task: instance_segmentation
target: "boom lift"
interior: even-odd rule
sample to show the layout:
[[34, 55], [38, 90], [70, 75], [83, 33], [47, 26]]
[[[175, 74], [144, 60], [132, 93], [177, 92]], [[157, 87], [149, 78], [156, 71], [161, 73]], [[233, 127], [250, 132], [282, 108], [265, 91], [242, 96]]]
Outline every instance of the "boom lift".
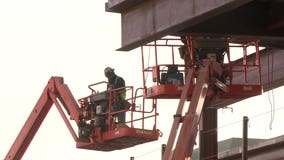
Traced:
[[[221, 37], [193, 37], [186, 35], [180, 39], [172, 38], [165, 38], [146, 45], [142, 49], [143, 74], [148, 76], [148, 72], [152, 73], [152, 80], [155, 84], [150, 87], [146, 85], [147, 78], [144, 77], [145, 98], [158, 99], [180, 99], [174, 119], [172, 127], [165, 151], [163, 155], [163, 160], [183, 160], [191, 157], [196, 138], [198, 131], [198, 126], [203, 108], [204, 104], [216, 98], [223, 99], [229, 98], [232, 99], [242, 99], [262, 94], [262, 90], [260, 61], [260, 57], [258, 41], [247, 42], [244, 44], [230, 44], [230, 39]], [[144, 61], [145, 51], [147, 47], [150, 52], [155, 54], [152, 66], [145, 67]], [[241, 61], [231, 59], [232, 57], [231, 53], [232, 48], [239, 48], [243, 51], [243, 55]], [[171, 60], [169, 64], [161, 63], [158, 61], [166, 57], [165, 50], [160, 48], [169, 48], [171, 51]], [[176, 59], [177, 51], [184, 62], [178, 64]], [[184, 106], [186, 101], [190, 101], [187, 112], [183, 114]], [[254, 49], [255, 54], [250, 56], [247, 50]], [[254, 56], [254, 61], [249, 63], [248, 58]], [[251, 76], [250, 72], [254, 72], [253, 79]], [[163, 57], [158, 58], [158, 54], [162, 54]], [[176, 135], [180, 128], [179, 136]], [[183, 44], [177, 43], [182, 40]], [[240, 77], [244, 79], [241, 82]]]
[[[126, 108], [123, 110], [112, 112], [112, 96], [115, 92], [115, 90], [106, 91], [100, 93], [91, 88], [99, 84], [107, 84], [107, 82], [100, 82], [89, 86], [92, 92], [89, 96], [79, 99], [79, 106], [68, 87], [63, 81], [63, 77], [51, 77], [48, 83], [39, 99], [30, 115], [24, 125], [6, 156], [4, 160], [17, 160], [21, 159], [32, 140], [53, 104], [56, 106], [76, 143], [76, 148], [104, 151], [109, 151], [131, 147], [140, 144], [157, 140], [161, 133], [156, 127], [156, 115], [157, 117], [156, 107], [153, 102], [153, 108], [149, 111], [145, 110], [144, 106], [138, 110], [136, 107], [137, 100], [143, 97], [138, 95], [138, 88], [134, 94], [132, 86], [126, 86], [125, 89], [130, 92], [128, 98], [126, 101]], [[115, 119], [115, 115], [120, 112], [126, 112], [130, 114], [131, 118], [123, 124], [116, 124]], [[77, 134], [74, 130], [66, 115], [70, 115], [70, 119], [75, 121], [79, 130]], [[151, 129], [147, 129], [143, 121], [148, 118], [152, 118], [152, 123], [153, 125]]]
[[[30, 115], [11, 148], [5, 158], [5, 160], [18, 160], [22, 157], [51, 107], [55, 104], [76, 143], [76, 147], [84, 149], [104, 151], [109, 151], [126, 148], [145, 143], [157, 140], [161, 133], [156, 127], [157, 115], [157, 99], [179, 99], [179, 102], [168, 141], [166, 149], [163, 156], [163, 160], [181, 160], [191, 156], [198, 130], [198, 125], [204, 104], [216, 98], [224, 99], [228, 98], [239, 99], [246, 98], [262, 94], [259, 45], [257, 41], [248, 42], [244, 44], [230, 45], [230, 39], [226, 38], [197, 37], [185, 36], [181, 38], [164, 38], [145, 45], [141, 47], [142, 57], [143, 87], [139, 88], [134, 91], [132, 86], [128, 86], [114, 90], [99, 92], [95, 88], [101, 85], [107, 85], [107, 82], [99, 82], [88, 86], [91, 91], [91, 94], [78, 100], [78, 105], [67, 85], [63, 81], [63, 77], [51, 77], [48, 83]], [[113, 96], [119, 89], [126, 89], [128, 97], [125, 102], [125, 109], [118, 111], [113, 111], [112, 107], [113, 101]], [[233, 60], [230, 52], [231, 48], [240, 48], [244, 51], [241, 61]], [[128, 121], [122, 124], [116, 124], [116, 113], [125, 112], [130, 115]], [[73, 128], [66, 115], [76, 122], [79, 131], [76, 133]], [[148, 48], [149, 54], [147, 65], [145, 67], [145, 48]], [[183, 114], [184, 106], [186, 101], [190, 101], [187, 112]], [[251, 47], [254, 47], [255, 55], [249, 55], [247, 49]], [[249, 63], [248, 58], [254, 57], [254, 61]], [[147, 102], [151, 103], [150, 108], [146, 107]], [[154, 59], [150, 59], [150, 54], [154, 54]], [[251, 72], [254, 72], [253, 78], [249, 76]], [[151, 76], [150, 80], [153, 85], [149, 85], [148, 81]], [[162, 62], [163, 59], [170, 60], [166, 62]], [[180, 133], [177, 138], [177, 133], [180, 128]], [[163, 48], [170, 49], [169, 53]], [[172, 53], [167, 57], [165, 54]], [[142, 105], [139, 108], [139, 101]], [[178, 52], [180, 56], [176, 56]], [[141, 95], [138, 93], [142, 91]]]

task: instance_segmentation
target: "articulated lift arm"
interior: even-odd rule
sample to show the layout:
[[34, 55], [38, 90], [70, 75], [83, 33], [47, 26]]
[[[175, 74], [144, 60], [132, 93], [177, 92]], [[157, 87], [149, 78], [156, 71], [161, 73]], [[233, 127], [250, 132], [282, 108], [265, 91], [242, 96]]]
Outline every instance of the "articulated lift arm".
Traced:
[[[169, 138], [166, 149], [163, 156], [163, 160], [183, 160], [187, 157], [191, 156], [196, 137], [198, 130], [198, 125], [200, 120], [201, 114], [203, 107], [208, 91], [209, 87], [210, 69], [210, 62], [208, 63], [204, 63], [204, 65], [201, 65], [198, 71], [198, 75], [196, 81], [189, 108], [185, 115], [181, 117], [182, 113], [183, 107], [188, 96], [187, 96], [190, 84], [190, 80], [192, 75], [192, 70], [189, 70], [187, 77], [187, 81], [183, 89], [181, 97], [177, 111], [175, 117], [174, 115], [174, 120]], [[172, 155], [172, 151], [180, 123], [182, 123], [179, 136], [177, 140], [175, 148]]]
[[[104, 151], [109, 151], [126, 148], [145, 143], [157, 140], [160, 135], [160, 133], [155, 124], [152, 130], [143, 128], [145, 127], [135, 128], [132, 122], [138, 120], [131, 117], [131, 126], [126, 125], [115, 125], [113, 115], [117, 112], [124, 112], [129, 111], [132, 115], [135, 110], [131, 110], [126, 109], [114, 112], [110, 112], [112, 105], [108, 102], [112, 100], [109, 93], [104, 92], [92, 94], [79, 100], [80, 106], [77, 103], [67, 85], [63, 83], [63, 78], [59, 77], [51, 77], [48, 83], [39, 99], [16, 139], [5, 158], [5, 160], [20, 160], [28, 147], [50, 109], [53, 104], [55, 104], [72, 136], [75, 142], [77, 148]], [[78, 127], [78, 133], [75, 132], [67, 117], [67, 113], [71, 120], [75, 121]], [[98, 108], [103, 108], [107, 110], [101, 113]], [[145, 112], [138, 111], [143, 117]], [[156, 117], [157, 115], [156, 110], [152, 110], [156, 112], [152, 116]], [[142, 116], [142, 120], [138, 118], [143, 124], [145, 123]], [[133, 94], [129, 100], [133, 101]]]
[[173, 157], [174, 160], [184, 159], [186, 157], [191, 156], [195, 141], [198, 130], [198, 125], [200, 120], [201, 114], [207, 94], [209, 87], [209, 65], [206, 65], [200, 69], [198, 75], [197, 81], [192, 97], [188, 111], [185, 115], [183, 119], [183, 123], [180, 132], [176, 145]]
[[51, 77], [48, 83], [38, 101], [35, 106], [24, 125], [13, 144], [5, 158], [5, 160], [20, 160], [28, 147], [39, 128], [50, 109], [53, 104], [55, 104], [64, 120], [75, 141], [78, 141], [78, 137], [72, 128], [71, 125], [65, 115], [65, 114], [60, 105], [60, 103], [63, 105], [67, 112], [70, 116], [70, 119], [75, 120], [78, 125], [80, 118], [82, 114], [80, 111], [79, 107], [69, 89], [67, 85], [63, 83], [63, 78], [59, 77]]

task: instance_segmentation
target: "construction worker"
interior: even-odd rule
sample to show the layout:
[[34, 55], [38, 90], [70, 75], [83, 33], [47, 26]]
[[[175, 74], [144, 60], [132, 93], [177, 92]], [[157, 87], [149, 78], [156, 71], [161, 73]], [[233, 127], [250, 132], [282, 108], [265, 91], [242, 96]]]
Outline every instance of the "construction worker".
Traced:
[[[113, 68], [109, 67], [106, 67], [104, 71], [104, 73], [108, 80], [108, 84], [107, 87], [108, 91], [112, 91], [113, 103], [112, 111], [114, 112], [125, 109], [125, 105], [124, 107], [126, 95], [125, 82], [123, 78], [119, 76], [116, 75]], [[117, 116], [117, 123], [124, 123], [125, 121], [125, 112], [122, 112], [115, 115], [116, 118]]]

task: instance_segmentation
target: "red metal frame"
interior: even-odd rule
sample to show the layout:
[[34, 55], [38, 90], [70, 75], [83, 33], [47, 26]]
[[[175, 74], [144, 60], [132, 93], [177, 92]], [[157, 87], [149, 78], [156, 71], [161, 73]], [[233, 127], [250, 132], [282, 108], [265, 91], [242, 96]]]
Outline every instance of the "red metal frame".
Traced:
[[[229, 49], [227, 54], [228, 62], [229, 63], [224, 63], [224, 66], [229, 69], [226, 73], [229, 77], [228, 84], [226, 84], [229, 89], [229, 92], [225, 93], [220, 93], [220, 97], [223, 98], [246, 98], [262, 94], [263, 90], [262, 86], [261, 71], [260, 57], [259, 42], [257, 41], [253, 41], [245, 44], [230, 45], [229, 47], [234, 48], [239, 48], [243, 50], [243, 54], [242, 63], [240, 60], [232, 61], [231, 60], [231, 54]], [[254, 76], [253, 81], [248, 81], [249, 72], [256, 71], [255, 78]], [[255, 49], [255, 54], [253, 55], [248, 55], [248, 47], [254, 47]], [[241, 77], [242, 75], [243, 79], [242, 83], [236, 83], [234, 80], [235, 77]], [[248, 59], [249, 57], [254, 59], [254, 61], [250, 64], [248, 63]]]
[[[193, 69], [196, 63], [194, 58], [194, 54], [195, 54], [193, 41], [194, 37], [189, 36], [185, 36], [182, 38], [164, 38], [145, 45], [141, 47], [142, 63], [143, 81], [143, 85], [145, 90], [144, 94], [145, 98], [168, 99], [179, 99], [181, 95], [184, 85], [180, 84], [160, 84], [161, 80], [160, 76], [164, 70], [160, 69], [168, 65], [174, 65], [178, 66], [179, 70], [186, 78], [187, 69]], [[261, 73], [260, 56], [259, 45], [258, 41], [252, 41], [245, 44], [239, 44], [235, 45], [229, 44], [230, 40], [228, 37], [228, 49], [226, 55], [229, 62], [224, 62], [219, 65], [222, 69], [223, 74], [227, 76], [225, 85], [226, 85], [227, 92], [219, 92], [218, 94], [220, 98], [245, 98], [262, 94], [262, 86]], [[183, 63], [176, 63], [176, 58], [178, 55], [178, 48], [183, 47], [181, 46], [185, 46], [188, 51], [189, 55], [185, 58]], [[243, 58], [238, 60], [232, 61], [231, 59], [232, 55], [231, 50], [233, 48], [238, 48], [242, 49], [243, 53]], [[194, 70], [193, 75], [190, 80], [191, 89], [188, 90], [188, 94], [189, 100], [193, 93], [194, 84], [196, 80], [197, 70]], [[153, 64], [146, 66], [145, 63], [145, 57], [146, 51], [152, 52], [147, 56], [153, 55], [154, 60]], [[160, 63], [159, 60], [163, 58], [165, 54], [170, 54], [171, 59], [169, 63]], [[248, 76], [250, 71], [256, 71], [254, 81], [249, 81]], [[255, 54], [251, 55], [248, 55], [247, 50], [250, 47], [255, 47]], [[148, 84], [146, 75], [152, 75], [153, 80], [152, 84]], [[235, 79], [239, 77], [243, 77], [243, 81], [237, 84]], [[254, 59], [253, 63], [249, 64], [247, 59], [253, 57]], [[181, 41], [187, 42], [185, 44], [181, 43]], [[163, 56], [158, 56], [162, 52]]]
[[[94, 150], [109, 151], [113, 150], [126, 148], [131, 147], [135, 145], [145, 143], [156, 140], [161, 136], [161, 132], [156, 128], [157, 115], [158, 115], [156, 108], [155, 100], [153, 100], [152, 108], [148, 111], [145, 110], [144, 100], [142, 95], [137, 95], [139, 88], [135, 91], [135, 96], [132, 86], [126, 86], [126, 87], [114, 89], [109, 91], [109, 96], [111, 97], [113, 93], [117, 90], [124, 89], [126, 90], [128, 96], [126, 98], [127, 101], [130, 101], [131, 105], [131, 109], [126, 109], [114, 112], [112, 110], [112, 99], [113, 98], [109, 98], [109, 106], [108, 112], [104, 113], [108, 118], [107, 122], [108, 130], [104, 132], [100, 135], [96, 134], [101, 132], [101, 128], [97, 128], [98, 132], [94, 132], [89, 138], [91, 142], [77, 142], [77, 148], [90, 149]], [[116, 126], [112, 118], [113, 114], [124, 112], [130, 113], [130, 120], [126, 122], [124, 126], [118, 127]], [[106, 89], [107, 82], [103, 81], [93, 84], [89, 85], [93, 95], [97, 93], [94, 88], [98, 85], [105, 84]], [[151, 129], [147, 129], [145, 126], [145, 119], [153, 118]], [[142, 110], [136, 110], [136, 104], [138, 99], [142, 99]], [[81, 105], [81, 108], [86, 108], [89, 106], [85, 106], [82, 102], [87, 101], [88, 96], [78, 100]], [[93, 117], [90, 116], [90, 118], [86, 118], [85, 121], [90, 121]], [[94, 115], [93, 111], [88, 114]], [[136, 127], [139, 125], [141, 127]]]
[[[177, 48], [182, 46], [181, 42], [180, 44], [180, 39], [174, 38], [166, 38], [168, 39], [163, 39], [159, 41], [154, 41], [153, 43], [145, 44], [147, 45], [141, 47], [141, 54], [142, 58], [143, 84], [145, 90], [144, 93], [144, 97], [147, 98], [168, 99], [176, 99], [180, 97], [183, 85], [181, 84], [174, 84], [168, 85], [160, 84], [161, 80], [161, 73], [166, 72], [166, 69], [165, 71], [161, 70], [161, 68], [171, 64], [172, 65], [176, 65], [180, 68], [184, 68], [186, 67], [183, 63], [177, 64], [175, 61], [175, 57], [178, 55], [175, 53]], [[170, 51], [169, 52], [164, 54], [171, 54], [170, 58], [171, 58], [170, 62], [172, 63], [167, 64], [161, 64], [158, 60], [158, 53], [160, 52], [159, 48], [168, 48], [166, 49]], [[149, 50], [150, 49], [154, 50], [153, 51], [154, 57], [154, 64], [151, 65], [153, 66], [145, 66], [145, 62], [144, 60], [145, 54], [145, 50]], [[145, 75], [149, 75], [149, 73], [152, 74], [152, 77], [154, 84], [152, 87], [147, 87], [147, 79]], [[182, 69], [179, 69], [180, 73], [184, 74], [186, 70]]]

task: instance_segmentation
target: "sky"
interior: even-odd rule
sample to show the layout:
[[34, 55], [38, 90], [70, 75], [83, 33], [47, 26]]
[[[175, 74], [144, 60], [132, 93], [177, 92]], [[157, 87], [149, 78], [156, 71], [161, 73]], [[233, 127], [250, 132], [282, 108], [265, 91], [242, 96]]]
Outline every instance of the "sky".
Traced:
[[[0, 160], [4, 158], [38, 99], [51, 76], [62, 76], [76, 99], [84, 97], [91, 93], [87, 86], [93, 83], [106, 80], [103, 73], [104, 68], [108, 66], [115, 68], [115, 72], [126, 79], [126, 84], [137, 88], [142, 86], [141, 58], [139, 48], [126, 52], [120, 52], [115, 50], [121, 47], [121, 35], [120, 14], [105, 12], [105, 1], [86, 0], [82, 1], [72, 0], [56, 0], [44, 1], [28, 0], [24, 1], [16, 0], [5, 1], [1, 0], [0, 5], [0, 72], [1, 76], [0, 91], [1, 104], [0, 121], [1, 130], [0, 135]], [[51, 109], [31, 144], [24, 155], [23, 160], [40, 160], [61, 159], [76, 160], [111, 159], [126, 160], [133, 156], [139, 160], [160, 159], [161, 145], [167, 142], [172, 122], [172, 118], [179, 101], [170, 100], [158, 101], [158, 111], [160, 115], [158, 119], [158, 128], [165, 134], [157, 141], [137, 146], [127, 149], [110, 152], [105, 152], [77, 149], [72, 137], [55, 107]], [[283, 134], [284, 130], [280, 123], [284, 108], [281, 96], [284, 88], [280, 88], [260, 96], [252, 98], [230, 106], [226, 109], [219, 109], [218, 113], [219, 117], [218, 127], [219, 135], [219, 140], [242, 136], [242, 116], [249, 116], [249, 138], [269, 138]]]

